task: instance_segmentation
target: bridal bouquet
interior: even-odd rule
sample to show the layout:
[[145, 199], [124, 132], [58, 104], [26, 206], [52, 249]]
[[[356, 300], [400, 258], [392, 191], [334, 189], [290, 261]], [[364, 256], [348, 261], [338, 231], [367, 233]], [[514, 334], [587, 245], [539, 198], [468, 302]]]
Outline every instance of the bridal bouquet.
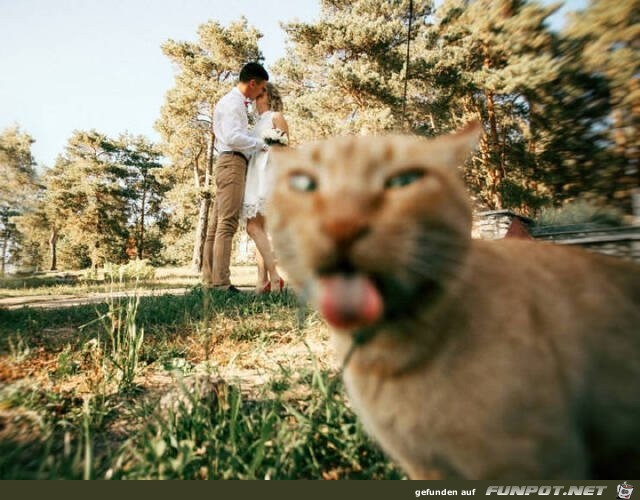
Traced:
[[283, 130], [276, 128], [272, 128], [267, 130], [263, 133], [262, 137], [266, 144], [271, 145], [275, 144], [287, 146], [288, 144], [288, 138], [286, 134]]

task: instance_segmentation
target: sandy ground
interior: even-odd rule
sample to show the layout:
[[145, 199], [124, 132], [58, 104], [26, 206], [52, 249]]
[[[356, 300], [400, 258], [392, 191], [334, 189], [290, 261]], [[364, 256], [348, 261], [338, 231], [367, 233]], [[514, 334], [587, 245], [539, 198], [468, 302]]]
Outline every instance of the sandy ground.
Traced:
[[[116, 298], [133, 296], [133, 292], [92, 293], [88, 295], [35, 295], [19, 297], [0, 298], [0, 308], [11, 309], [17, 309], [23, 307], [29, 307], [46, 308], [51, 309], [103, 302], [108, 298]], [[158, 296], [170, 294], [175, 295], [181, 295], [187, 292], [188, 288], [179, 288], [177, 289], [138, 290], [137, 295], [142, 297], [147, 296]]]
[[[132, 296], [134, 291], [118, 291], [103, 293], [92, 292], [85, 294], [64, 294], [56, 295], [50, 294], [3, 297], [0, 294], [0, 309], [17, 309], [23, 307], [32, 307], [53, 309], [88, 304], [101, 303], [110, 298], [116, 298]], [[254, 266], [232, 266], [231, 271], [231, 281], [244, 292], [250, 293], [254, 291], [254, 282], [256, 271]], [[160, 283], [160, 288], [152, 289], [140, 289], [135, 293], [139, 296], [183, 295], [191, 289], [186, 287], [162, 288]], [[198, 276], [188, 271], [181, 271], [185, 274], [180, 276], [183, 282], [185, 277], [195, 285], [199, 282]], [[167, 281], [164, 276], [160, 273], [158, 282], [163, 283]]]

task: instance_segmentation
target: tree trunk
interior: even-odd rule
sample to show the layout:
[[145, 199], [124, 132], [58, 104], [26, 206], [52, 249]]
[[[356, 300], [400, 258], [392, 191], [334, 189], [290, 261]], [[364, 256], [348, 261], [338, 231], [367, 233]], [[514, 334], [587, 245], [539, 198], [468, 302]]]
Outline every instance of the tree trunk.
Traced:
[[8, 242], [8, 237], [4, 236], [2, 240], [2, 247], [0, 255], [0, 276], [4, 276], [5, 275], [6, 267], [6, 258]]
[[145, 228], [145, 218], [146, 200], [146, 196], [147, 192], [145, 187], [142, 194], [141, 209], [141, 217], [139, 234], [137, 250], [137, 256], [139, 259], [143, 259], [144, 238]]
[[51, 232], [49, 240], [50, 264], [50, 270], [53, 271], [57, 270], [57, 250], [56, 246], [58, 233], [55, 227]]
[[494, 209], [502, 209], [502, 200], [499, 192], [499, 188], [502, 183], [504, 175], [503, 165], [497, 164], [489, 159], [495, 159], [498, 153], [500, 141], [498, 135], [495, 107], [494, 94], [490, 91], [486, 91], [485, 94], [487, 106], [487, 112], [489, 124], [488, 145], [488, 150], [486, 153], [486, 160], [492, 164], [486, 164], [489, 180], [489, 190], [491, 202]]
[[194, 159], [193, 164], [193, 169], [194, 187], [197, 189], [201, 187], [200, 175], [199, 168], [199, 158], [200, 154]]
[[[483, 144], [485, 151], [483, 151], [483, 160], [487, 162], [485, 165], [488, 176], [488, 181], [487, 186], [491, 205], [493, 205], [493, 209], [502, 209], [502, 200], [499, 192], [499, 188], [503, 180], [504, 172], [500, 164], [500, 160], [497, 160], [499, 152], [499, 142], [494, 95], [492, 91], [486, 89], [485, 94], [486, 108], [489, 127], [486, 144]], [[482, 68], [491, 69], [493, 65], [487, 45], [483, 46], [484, 59]]]
[[211, 130], [207, 148], [207, 164], [203, 186], [207, 191], [202, 197], [201, 201], [192, 259], [192, 267], [194, 271], [200, 272], [202, 267], [203, 259], [203, 253], [209, 221], [209, 212], [211, 201], [210, 189], [212, 184], [214, 161], [214, 135], [212, 130]]
[[494, 170], [491, 166], [490, 155], [490, 148], [487, 141], [483, 139], [480, 144], [480, 162], [482, 166], [482, 171], [486, 172], [485, 184], [486, 190], [486, 194], [483, 200], [488, 207], [493, 210], [497, 209], [495, 194], [492, 187], [495, 185], [495, 179], [493, 178]]
[[200, 272], [201, 270], [203, 259], [203, 251], [206, 238], [208, 223], [208, 215], [210, 203], [210, 199], [204, 196], [201, 200], [197, 226], [196, 230], [195, 241], [192, 260], [192, 267], [195, 272]]

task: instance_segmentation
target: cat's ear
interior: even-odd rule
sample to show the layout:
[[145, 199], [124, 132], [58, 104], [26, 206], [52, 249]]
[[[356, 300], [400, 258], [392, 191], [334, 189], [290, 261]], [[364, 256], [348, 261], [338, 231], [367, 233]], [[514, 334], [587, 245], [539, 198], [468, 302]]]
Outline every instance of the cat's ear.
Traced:
[[483, 131], [481, 120], [473, 120], [460, 129], [453, 133], [453, 136], [460, 142], [462, 147], [467, 150], [467, 154], [476, 149]]
[[479, 120], [475, 120], [468, 123], [462, 128], [448, 135], [436, 139], [445, 150], [446, 163], [452, 167], [460, 166], [478, 146], [480, 138], [483, 132], [482, 124]]

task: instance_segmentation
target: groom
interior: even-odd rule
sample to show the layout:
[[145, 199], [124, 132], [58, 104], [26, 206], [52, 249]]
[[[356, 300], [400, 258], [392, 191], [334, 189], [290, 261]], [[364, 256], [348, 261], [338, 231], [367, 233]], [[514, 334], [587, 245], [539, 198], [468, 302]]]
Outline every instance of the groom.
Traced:
[[253, 153], [268, 148], [264, 141], [249, 135], [248, 126], [247, 106], [250, 100], [254, 100], [264, 92], [269, 77], [267, 72], [260, 64], [252, 62], [245, 65], [240, 71], [238, 84], [217, 103], [214, 112], [213, 124], [215, 137], [215, 148], [218, 153], [216, 168], [216, 195], [213, 208], [210, 214], [204, 249], [202, 272], [203, 283], [206, 287], [235, 292], [240, 291], [230, 283], [230, 263], [233, 237], [237, 229], [244, 194], [246, 170], [249, 158]]

